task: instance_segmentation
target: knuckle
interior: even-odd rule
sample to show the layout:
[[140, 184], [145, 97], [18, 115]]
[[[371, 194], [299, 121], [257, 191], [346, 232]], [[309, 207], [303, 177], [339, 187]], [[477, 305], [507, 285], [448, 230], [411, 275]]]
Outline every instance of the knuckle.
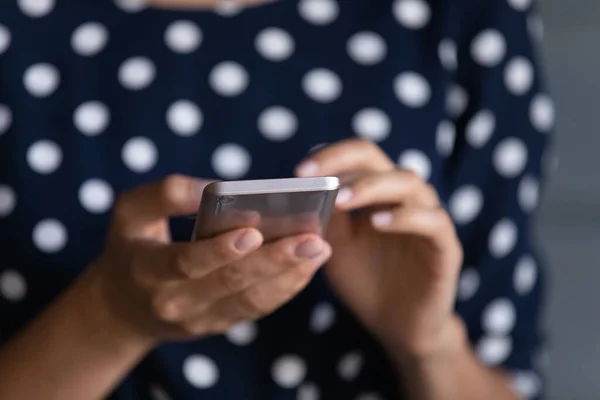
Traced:
[[206, 334], [209, 330], [204, 321], [200, 320], [192, 320], [183, 322], [179, 325], [181, 330], [188, 336], [200, 336]]
[[189, 253], [185, 251], [177, 251], [173, 250], [172, 261], [172, 268], [176, 275], [185, 278], [193, 278], [193, 271], [192, 271]]
[[400, 177], [414, 185], [418, 185], [424, 183], [424, 182], [421, 176], [415, 171], [411, 169], [400, 169], [399, 172]]
[[169, 320], [175, 318], [178, 312], [177, 307], [173, 299], [166, 299], [160, 296], [155, 296], [152, 300], [152, 312], [155, 317], [160, 320]]
[[210, 251], [212, 255], [215, 260], [229, 260], [233, 258], [233, 252], [229, 242], [227, 238], [221, 238], [215, 242], [214, 245], [210, 246]]
[[116, 225], [121, 225], [128, 220], [131, 214], [130, 209], [131, 211], [131, 196], [127, 193], [123, 193], [118, 195], [118, 197], [113, 208], [113, 220], [118, 224]]
[[221, 281], [225, 288], [231, 293], [236, 293], [241, 291], [245, 289], [249, 284], [249, 280], [247, 275], [244, 271], [239, 264], [234, 264], [224, 268], [220, 271], [220, 275]]
[[263, 297], [260, 293], [260, 291], [255, 290], [253, 291], [247, 291], [244, 295], [240, 296], [240, 302], [243, 310], [243, 314], [248, 317], [252, 319], [259, 319], [269, 314], [271, 310], [266, 306], [265, 301], [261, 298]]

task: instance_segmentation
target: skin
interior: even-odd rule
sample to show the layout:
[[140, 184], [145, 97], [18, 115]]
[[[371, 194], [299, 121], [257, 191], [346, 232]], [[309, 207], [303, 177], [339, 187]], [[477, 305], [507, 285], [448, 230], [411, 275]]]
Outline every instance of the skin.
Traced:
[[[191, 243], [171, 243], [166, 217], [196, 212], [204, 182], [178, 175], [125, 193], [117, 203], [105, 251], [76, 282], [0, 351], [0, 398], [10, 400], [38, 398], [69, 400], [102, 399], [153, 347], [166, 340], [181, 340], [222, 333], [238, 321], [263, 317], [287, 302], [306, 286], [318, 268], [329, 260], [326, 272], [339, 296], [384, 346], [412, 400], [516, 400], [503, 373], [480, 365], [469, 346], [462, 320], [452, 310], [462, 253], [452, 222], [440, 205], [435, 190], [413, 173], [397, 169], [392, 161], [375, 145], [361, 140], [347, 140], [316, 152], [296, 169], [299, 176], [339, 175], [345, 183], [325, 241], [310, 233], [264, 245], [260, 233], [251, 227], [228, 232], [213, 239]], [[148, 0], [151, 6], [185, 9], [215, 7], [221, 0]], [[240, 0], [236, 3], [253, 6], [264, 0]], [[349, 218], [351, 210], [359, 210], [358, 218]]]
[[[324, 148], [310, 156], [296, 170], [298, 177], [340, 175], [343, 181], [327, 238], [333, 249], [333, 255], [326, 268], [327, 275], [338, 294], [371, 332], [386, 348], [411, 399], [419, 400], [472, 399], [508, 400], [516, 398], [502, 372], [489, 370], [478, 362], [469, 345], [463, 323], [453, 309], [459, 272], [462, 264], [462, 251], [452, 220], [441, 206], [436, 190], [412, 171], [398, 169], [379, 147], [369, 141], [350, 139]], [[358, 215], [351, 219], [349, 212], [359, 210]]]

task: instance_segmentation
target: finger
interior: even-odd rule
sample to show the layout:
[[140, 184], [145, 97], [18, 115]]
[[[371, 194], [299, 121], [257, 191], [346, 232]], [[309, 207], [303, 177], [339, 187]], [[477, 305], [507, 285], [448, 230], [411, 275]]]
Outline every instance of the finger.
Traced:
[[232, 210], [219, 214], [217, 218], [209, 218], [205, 219], [201, 216], [196, 223], [193, 238], [192, 240], [204, 239], [216, 236], [226, 232], [241, 228], [258, 228], [261, 223], [261, 217], [258, 212], [249, 210]]
[[202, 191], [208, 182], [180, 175], [171, 175], [165, 179], [135, 188], [122, 194], [115, 207], [113, 218], [113, 224], [120, 233], [126, 236], [142, 235], [148, 226], [159, 221], [163, 221], [165, 217], [188, 215], [197, 211], [200, 202]]
[[319, 267], [309, 263], [304, 263], [301, 267], [291, 270], [262, 283], [251, 287], [239, 294], [224, 298], [214, 303], [207, 309], [206, 317], [214, 321], [220, 321], [215, 325], [223, 327], [229, 326], [240, 320], [253, 319], [258, 319], [272, 313], [292, 299], [308, 285]]
[[457, 237], [455, 228], [451, 219], [447, 212], [441, 208], [429, 209], [425, 208], [403, 207], [397, 207], [390, 210], [376, 212], [372, 214], [371, 221], [374, 228], [382, 232], [408, 234], [422, 237], [431, 241], [437, 250], [445, 251], [454, 247], [459, 243]]
[[154, 271], [156, 277], [162, 280], [176, 280], [201, 279], [219, 268], [239, 260], [258, 249], [263, 244], [262, 234], [254, 228], [244, 228], [222, 234], [216, 237], [200, 241], [175, 243], [165, 248], [167, 255], [168, 262], [157, 265]]
[[240, 261], [216, 270], [211, 274], [203, 279], [198, 279], [183, 281], [175, 287], [171, 288], [169, 295], [165, 293], [163, 301], [171, 301], [177, 310], [177, 316], [172, 316], [172, 320], [180, 320], [200, 311], [208, 305], [220, 299], [234, 295], [263, 282], [290, 271], [301, 270], [310, 266], [320, 267], [328, 259], [331, 253], [330, 247], [319, 237], [302, 236], [295, 238], [288, 238], [272, 244], [263, 246], [260, 250]]
[[418, 206], [427, 208], [439, 206], [439, 199], [435, 190], [420, 178], [416, 173], [406, 170], [393, 170], [395, 171], [367, 175], [341, 188], [336, 199], [336, 205], [339, 209], [346, 210], [352, 210], [369, 206], [373, 206], [389, 204], [400, 204], [412, 206]]
[[394, 164], [380, 148], [372, 142], [360, 139], [349, 139], [326, 147], [312, 154], [296, 168], [296, 175], [300, 177], [334, 175], [345, 174], [360, 171], [367, 171], [380, 172], [392, 170], [395, 166]]

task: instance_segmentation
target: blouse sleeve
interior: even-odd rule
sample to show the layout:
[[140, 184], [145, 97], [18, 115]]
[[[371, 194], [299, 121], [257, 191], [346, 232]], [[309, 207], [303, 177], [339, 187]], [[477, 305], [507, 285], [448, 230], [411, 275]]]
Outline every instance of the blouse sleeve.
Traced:
[[[540, 329], [540, 317], [544, 288], [540, 257], [537, 251], [532, 224], [532, 214], [537, 207], [550, 133], [554, 122], [554, 105], [544, 90], [542, 73], [536, 60], [535, 45], [540, 40], [541, 28], [539, 17], [528, 1], [506, 0], [488, 0], [473, 7], [473, 21], [457, 29], [456, 37], [445, 40], [440, 47], [440, 54], [455, 82], [450, 88], [447, 100], [448, 112], [454, 123], [438, 130], [438, 145], [447, 144], [448, 132], [455, 130], [455, 149], [448, 155], [445, 182], [448, 209], [454, 220], [465, 251], [465, 263], [458, 287], [457, 310], [467, 324], [470, 339], [480, 359], [487, 365], [502, 367], [512, 375], [515, 389], [526, 399], [542, 399], [543, 384], [537, 359], [543, 348], [544, 336]], [[456, 58], [448, 57], [454, 46], [457, 52]]]

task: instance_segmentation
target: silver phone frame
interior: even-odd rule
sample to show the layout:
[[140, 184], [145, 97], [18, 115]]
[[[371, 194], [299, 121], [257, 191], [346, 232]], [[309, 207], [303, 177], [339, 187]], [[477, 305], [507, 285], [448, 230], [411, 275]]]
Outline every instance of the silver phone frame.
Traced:
[[327, 177], [295, 178], [232, 181], [222, 181], [210, 183], [204, 190], [207, 193], [217, 196], [249, 195], [254, 194], [286, 193], [293, 192], [328, 191], [340, 189], [340, 181], [338, 177], [329, 176]]

